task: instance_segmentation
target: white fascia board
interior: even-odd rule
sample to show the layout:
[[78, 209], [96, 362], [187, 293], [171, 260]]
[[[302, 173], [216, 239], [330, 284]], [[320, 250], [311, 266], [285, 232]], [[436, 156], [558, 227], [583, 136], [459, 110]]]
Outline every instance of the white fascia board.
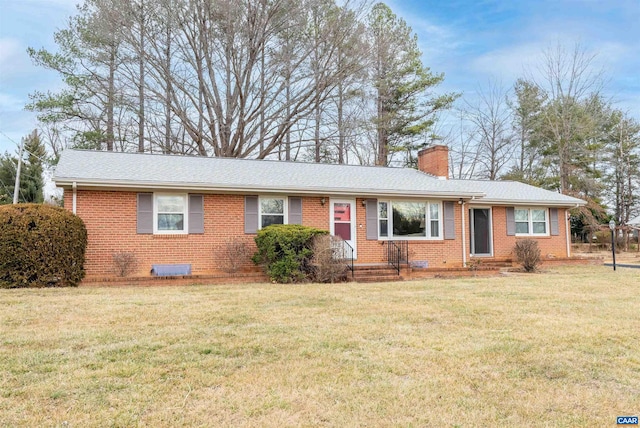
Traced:
[[125, 181], [83, 180], [76, 178], [55, 177], [53, 180], [57, 187], [70, 187], [74, 181], [79, 188], [87, 188], [123, 190], [127, 189], [136, 190], [147, 189], [193, 191], [212, 193], [260, 193], [314, 195], [326, 195], [389, 197], [426, 198], [460, 199], [482, 198], [485, 193], [475, 192], [428, 191], [418, 193], [385, 189], [356, 189], [334, 188], [303, 188], [291, 187], [287, 188], [231, 186], [215, 186], [200, 183], [152, 182], [135, 182]]
[[577, 199], [574, 201], [566, 201], [534, 200], [515, 200], [493, 199], [477, 199], [469, 201], [469, 205], [485, 205], [518, 206], [538, 206], [559, 207], [574, 208], [580, 206], [585, 206], [587, 202]]

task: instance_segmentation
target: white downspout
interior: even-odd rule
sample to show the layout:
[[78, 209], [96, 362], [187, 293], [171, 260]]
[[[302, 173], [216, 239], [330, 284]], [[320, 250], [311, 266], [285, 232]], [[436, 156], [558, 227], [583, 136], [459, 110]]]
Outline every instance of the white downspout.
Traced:
[[73, 193], [72, 196], [72, 210], [73, 214], [76, 214], [77, 208], [77, 183], [74, 181], [72, 184]]
[[570, 238], [570, 220], [569, 222], [570, 217], [568, 209], [565, 209], [565, 216], [566, 242], [566, 249], [567, 257], [570, 258], [571, 256], [571, 251], [570, 247], [571, 243]]
[[462, 251], [463, 267], [467, 267], [466, 245], [465, 221], [465, 204], [464, 200], [460, 200], [463, 202], [460, 204], [461, 208], [461, 219], [462, 225], [461, 223], [462, 237]]

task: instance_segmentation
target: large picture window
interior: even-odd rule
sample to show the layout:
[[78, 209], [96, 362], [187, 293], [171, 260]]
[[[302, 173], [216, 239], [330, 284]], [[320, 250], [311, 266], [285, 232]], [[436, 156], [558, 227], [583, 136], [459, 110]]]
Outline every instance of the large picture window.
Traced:
[[285, 198], [260, 198], [260, 226], [263, 228], [273, 224], [285, 224]]
[[155, 231], [158, 233], [186, 233], [187, 229], [186, 222], [186, 218], [187, 204], [186, 195], [155, 195]]
[[383, 237], [396, 238], [437, 239], [441, 237], [441, 204], [436, 202], [400, 201], [379, 201], [378, 206], [379, 236]]
[[514, 211], [516, 230], [516, 235], [548, 235], [548, 226], [547, 209], [526, 209], [516, 208]]

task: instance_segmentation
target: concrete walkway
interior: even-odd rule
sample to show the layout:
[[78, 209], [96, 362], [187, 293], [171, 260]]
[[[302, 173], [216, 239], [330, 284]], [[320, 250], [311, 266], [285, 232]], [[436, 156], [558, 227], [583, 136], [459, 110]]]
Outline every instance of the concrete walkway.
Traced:
[[[631, 268], [640, 269], [640, 264], [635, 264], [620, 263], [616, 263], [616, 268]], [[607, 262], [609, 263], [604, 263], [604, 266], [613, 267], [613, 263], [611, 262]]]

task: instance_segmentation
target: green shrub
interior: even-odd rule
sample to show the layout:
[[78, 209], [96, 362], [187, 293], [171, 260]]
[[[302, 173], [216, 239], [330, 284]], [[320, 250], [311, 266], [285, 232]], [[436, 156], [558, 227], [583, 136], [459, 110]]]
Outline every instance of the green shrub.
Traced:
[[307, 279], [311, 272], [310, 261], [313, 255], [313, 237], [329, 233], [327, 231], [299, 225], [272, 225], [259, 230], [255, 240], [258, 249], [252, 260], [257, 264], [264, 264], [267, 272], [272, 281], [283, 283], [298, 282]]
[[537, 270], [537, 268], [541, 261], [541, 252], [538, 245], [538, 242], [532, 239], [525, 239], [521, 240], [518, 240], [515, 245], [514, 250], [517, 260], [526, 272], [533, 272]]
[[87, 232], [82, 220], [65, 209], [44, 204], [19, 204], [0, 206], [0, 288], [67, 286], [77, 286], [84, 276], [84, 260], [87, 241]]

